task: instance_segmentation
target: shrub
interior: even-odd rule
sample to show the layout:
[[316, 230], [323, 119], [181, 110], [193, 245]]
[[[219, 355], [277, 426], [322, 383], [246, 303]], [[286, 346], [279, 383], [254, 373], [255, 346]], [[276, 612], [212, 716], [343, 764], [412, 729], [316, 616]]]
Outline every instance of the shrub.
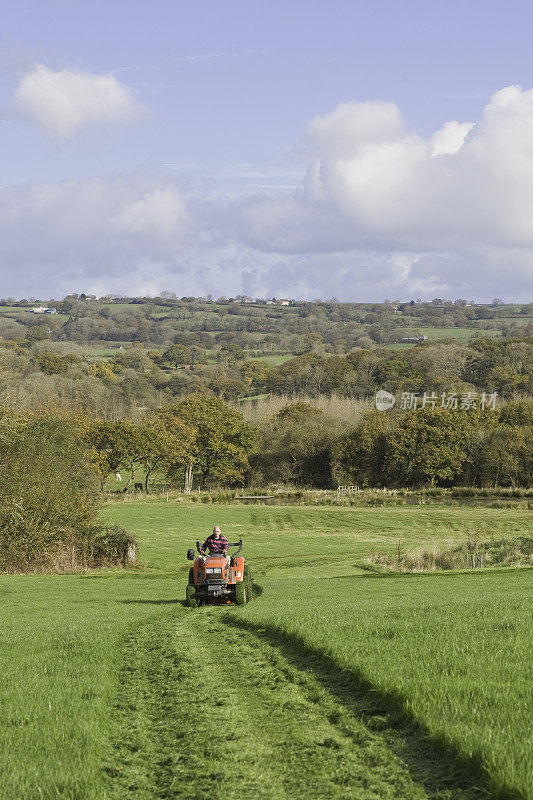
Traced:
[[533, 537], [518, 537], [517, 538], [487, 542], [479, 542], [474, 537], [463, 544], [454, 546], [446, 549], [428, 548], [402, 553], [400, 543], [395, 554], [372, 554], [370, 560], [374, 564], [387, 567], [393, 571], [402, 572], [415, 572], [501, 566], [531, 566], [533, 562]]
[[121, 526], [116, 525], [114, 526], [101, 526], [94, 529], [94, 536], [89, 546], [86, 558], [87, 562], [87, 566], [102, 566], [108, 564], [127, 563], [131, 560], [136, 548], [136, 542], [134, 538], [126, 529]]
[[52, 415], [42, 415], [26, 418], [3, 416], [0, 422], [0, 569], [10, 571], [32, 571], [49, 570], [60, 571], [105, 563], [123, 562], [123, 548], [118, 547], [119, 534], [114, 530], [107, 531], [96, 523], [99, 506], [97, 476], [88, 459], [88, 451], [71, 420]]

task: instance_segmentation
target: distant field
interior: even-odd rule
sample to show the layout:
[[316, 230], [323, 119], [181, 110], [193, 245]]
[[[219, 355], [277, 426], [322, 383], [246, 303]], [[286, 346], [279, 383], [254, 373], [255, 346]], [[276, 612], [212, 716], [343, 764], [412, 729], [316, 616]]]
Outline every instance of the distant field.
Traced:
[[273, 366], [277, 366], [282, 364], [294, 357], [294, 354], [284, 354], [282, 355], [266, 355], [254, 357], [254, 359], [262, 362], [268, 365]]
[[[415, 330], [421, 334], [427, 336], [429, 340], [446, 338], [455, 340], [462, 343], [468, 343], [473, 336], [480, 337], [480, 336], [497, 339], [501, 337], [499, 331], [477, 328], [445, 328], [419, 327], [413, 326], [413, 330]], [[416, 343], [404, 342], [397, 342], [389, 344], [382, 345], [383, 349], [394, 350], [392, 351], [408, 349], [416, 346]], [[397, 336], [410, 336], [410, 333], [399, 332]]]
[[426, 335], [430, 338], [453, 338], [463, 342], [469, 341], [472, 336], [485, 336], [491, 338], [500, 338], [500, 331], [478, 328], [455, 328], [420, 327], [416, 329], [422, 334]]
[[[218, 800], [290, 800], [301, 793], [314, 800], [420, 800], [531, 797], [529, 668], [530, 571], [483, 571], [455, 574], [373, 576], [364, 563], [371, 549], [393, 551], [400, 540], [407, 548], [461, 541], [470, 535], [503, 538], [528, 533], [529, 518], [526, 510], [443, 508], [350, 509], [346, 508], [182, 505], [176, 501], [149, 500], [111, 503], [104, 511], [105, 520], [126, 526], [138, 536], [144, 569], [75, 576], [0, 576], [0, 672], [0, 762], [2, 799], [141, 800], [212, 797]], [[185, 550], [202, 539], [216, 522], [233, 542], [242, 536], [256, 580], [256, 600], [244, 608], [183, 608], [182, 601], [188, 568]]]
[[[450, 338], [463, 343], [468, 343], [473, 336], [482, 336], [490, 338], [500, 338], [499, 331], [477, 328], [457, 328], [453, 327], [447, 328], [428, 327], [424, 326], [418, 327], [415, 324], [411, 327], [419, 333], [426, 336], [430, 339]], [[382, 348], [394, 351], [408, 349], [417, 345], [415, 343], [399, 342], [383, 345]], [[409, 332], [403, 332], [400, 330], [397, 336], [411, 336]]]
[[4, 317], [10, 319], [16, 319], [20, 314], [28, 315], [28, 318], [32, 318], [38, 317], [44, 320], [48, 320], [52, 318], [61, 322], [65, 322], [69, 319], [68, 315], [60, 313], [53, 315], [41, 314], [43, 315], [32, 315], [27, 309], [7, 306], [0, 306], [0, 317]]
[[82, 346], [83, 354], [88, 357], [97, 357], [103, 359], [110, 357], [116, 354], [121, 351], [116, 347], [109, 347], [101, 346], [103, 347], [94, 346], [90, 347]]
[[417, 345], [414, 343], [407, 343], [397, 342], [399, 343], [394, 343], [383, 345], [381, 347], [388, 350], [398, 351], [412, 348]]

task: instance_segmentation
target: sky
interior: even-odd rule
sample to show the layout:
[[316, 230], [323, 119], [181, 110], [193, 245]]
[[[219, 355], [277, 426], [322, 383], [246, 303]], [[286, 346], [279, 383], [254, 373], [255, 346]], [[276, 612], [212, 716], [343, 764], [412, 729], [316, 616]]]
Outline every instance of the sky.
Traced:
[[364, 301], [446, 298], [490, 302], [495, 296], [510, 302], [530, 302], [533, 272], [533, 63], [530, 40], [533, 12], [531, 0], [430, 2], [415, 0], [287, 0], [165, 1], [4, 0], [0, 46], [0, 296], [50, 298], [74, 292], [154, 295], [165, 289], [188, 295], [315, 298]]

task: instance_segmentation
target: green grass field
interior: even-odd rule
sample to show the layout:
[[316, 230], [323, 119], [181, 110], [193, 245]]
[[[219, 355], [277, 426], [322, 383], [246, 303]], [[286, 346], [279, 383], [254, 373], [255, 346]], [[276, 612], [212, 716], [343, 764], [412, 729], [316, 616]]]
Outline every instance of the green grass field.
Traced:
[[278, 366], [295, 357], [294, 354], [283, 354], [281, 355], [265, 355], [254, 357], [254, 360], [261, 362], [268, 366]]
[[[10, 319], [15, 319], [19, 314], [30, 313], [28, 309], [15, 306], [0, 306], [0, 317], [4, 317]], [[62, 313], [56, 313], [53, 317], [56, 321], [64, 322], [68, 320], [69, 316]], [[52, 317], [43, 314], [42, 317], [43, 320], [48, 320]]]
[[479, 336], [491, 338], [500, 338], [500, 332], [491, 329], [475, 328], [464, 328], [452, 327], [448, 328], [428, 327], [421, 327], [416, 329], [422, 334], [427, 336], [431, 339], [440, 338], [453, 338], [461, 342], [466, 343], [474, 336]]
[[[413, 327], [421, 334], [427, 336], [429, 340], [437, 339], [450, 338], [464, 344], [469, 342], [473, 336], [479, 336], [491, 338], [500, 338], [500, 332], [494, 330], [478, 328], [458, 328], [452, 327], [448, 328], [426, 327]], [[413, 343], [403, 342], [396, 342], [390, 344], [382, 345], [383, 349], [396, 350], [408, 349], [417, 346]], [[408, 337], [411, 333], [400, 333]]]
[[[150, 500], [113, 503], [103, 511], [106, 519], [126, 526], [138, 536], [143, 569], [70, 576], [2, 576], [0, 627], [0, 800], [68, 798], [72, 800], [103, 800], [292, 798], [303, 792], [310, 798], [400, 799], [521, 798], [532, 797], [530, 720], [531, 572], [526, 570], [379, 576], [369, 572], [365, 560], [371, 549], [393, 551], [400, 539], [406, 548], [462, 541], [469, 535], [500, 539], [529, 532], [527, 510], [413, 507], [388, 509], [190, 505]], [[231, 541], [242, 536], [256, 584], [256, 598], [248, 606], [187, 608], [182, 604], [187, 572], [186, 549], [218, 522]]]

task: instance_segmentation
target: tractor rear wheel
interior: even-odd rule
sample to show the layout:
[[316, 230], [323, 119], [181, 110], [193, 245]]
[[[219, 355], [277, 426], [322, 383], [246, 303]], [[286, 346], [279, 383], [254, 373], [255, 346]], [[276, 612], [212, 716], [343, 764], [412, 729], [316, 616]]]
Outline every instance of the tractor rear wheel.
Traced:
[[191, 607], [196, 607], [197, 603], [196, 594], [196, 589], [194, 585], [189, 584], [186, 588], [186, 598], [185, 602], [186, 606]]
[[247, 594], [247, 588], [246, 584], [244, 580], [243, 580], [235, 584], [235, 599], [236, 605], [245, 605], [248, 599]]
[[246, 588], [247, 602], [253, 598], [252, 587], [252, 576], [250, 567], [245, 563], [244, 570], [244, 581]]
[[189, 571], [189, 585], [194, 585], [194, 569], [192, 566]]

